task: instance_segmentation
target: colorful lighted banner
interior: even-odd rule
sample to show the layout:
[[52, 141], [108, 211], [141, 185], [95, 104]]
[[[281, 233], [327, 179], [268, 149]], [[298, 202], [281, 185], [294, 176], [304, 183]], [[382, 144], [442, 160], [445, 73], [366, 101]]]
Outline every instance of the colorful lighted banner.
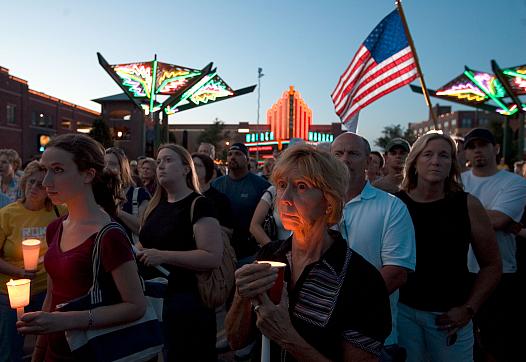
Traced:
[[503, 69], [502, 72], [507, 76], [509, 80], [509, 84], [516, 95], [526, 95], [526, 65], [521, 65], [523, 66], [518, 66], [513, 68]]
[[[234, 90], [227, 85], [225, 81], [218, 76], [216, 70], [212, 70], [212, 63], [199, 70], [166, 63], [158, 62], [156, 55], [153, 61], [110, 65], [101, 54], [97, 53], [100, 64], [108, 73], [137, 107], [144, 110], [145, 114], [153, 113], [164, 110], [167, 114], [171, 114], [199, 106], [249, 93], [255, 89], [255, 85], [241, 89]], [[157, 95], [169, 96], [162, 102], [157, 100]]]

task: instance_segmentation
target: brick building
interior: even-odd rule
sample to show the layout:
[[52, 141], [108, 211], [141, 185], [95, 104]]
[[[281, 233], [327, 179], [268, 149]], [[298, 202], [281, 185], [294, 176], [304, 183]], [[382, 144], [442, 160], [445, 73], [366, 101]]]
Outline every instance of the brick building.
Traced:
[[24, 163], [41, 153], [43, 144], [53, 135], [72, 132], [87, 132], [91, 127], [93, 120], [100, 117], [100, 113], [37, 91], [30, 89], [27, 81], [9, 74], [9, 69], [0, 66], [0, 148], [12, 148], [18, 152]]

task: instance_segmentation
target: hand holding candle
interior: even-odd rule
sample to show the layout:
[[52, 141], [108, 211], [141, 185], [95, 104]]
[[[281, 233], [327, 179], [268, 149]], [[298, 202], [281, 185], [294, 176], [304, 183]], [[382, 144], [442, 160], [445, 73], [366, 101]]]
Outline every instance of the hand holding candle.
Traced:
[[278, 268], [278, 275], [272, 287], [268, 292], [269, 297], [274, 304], [279, 304], [281, 297], [284, 281], [284, 271], [286, 264], [281, 262], [273, 261], [257, 261], [257, 263], [262, 264], [270, 264], [272, 268]]
[[16, 309], [17, 311], [17, 317], [19, 321], [21, 316], [24, 312], [24, 307], [29, 305], [30, 295], [30, 279], [21, 279], [15, 280], [11, 279], [10, 281], [6, 283], [8, 291], [9, 299], [11, 308]]
[[24, 265], [25, 270], [30, 271], [36, 271], [38, 266], [40, 247], [41, 242], [37, 239], [29, 239], [22, 241], [22, 249], [23, 253]]

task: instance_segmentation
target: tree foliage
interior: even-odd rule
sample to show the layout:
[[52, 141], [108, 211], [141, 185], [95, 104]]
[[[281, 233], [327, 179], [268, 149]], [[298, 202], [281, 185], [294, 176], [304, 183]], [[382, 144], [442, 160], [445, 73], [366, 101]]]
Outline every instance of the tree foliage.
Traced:
[[213, 124], [208, 127], [201, 133], [197, 140], [199, 144], [203, 142], [213, 144], [216, 148], [220, 145], [222, 140], [224, 140], [224, 136], [223, 132], [224, 128], [224, 123], [216, 118]]
[[92, 124], [92, 128], [89, 133], [89, 136], [101, 143], [105, 147], [103, 148], [108, 148], [113, 146], [113, 138], [110, 130], [106, 123], [101, 119], [95, 119]]
[[417, 139], [414, 134], [410, 128], [405, 129], [399, 124], [397, 125], [393, 125], [385, 126], [382, 132], [382, 136], [374, 140], [374, 145], [383, 149], [385, 149], [387, 145], [392, 139], [397, 138], [402, 138], [406, 140], [411, 144]]

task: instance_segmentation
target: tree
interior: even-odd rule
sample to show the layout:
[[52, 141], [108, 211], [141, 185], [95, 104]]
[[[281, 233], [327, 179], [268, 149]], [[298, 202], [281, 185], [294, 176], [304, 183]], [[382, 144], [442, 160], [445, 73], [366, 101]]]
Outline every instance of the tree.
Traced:
[[384, 151], [387, 145], [392, 139], [397, 138], [403, 138], [403, 131], [401, 125], [397, 124], [399, 125], [395, 125], [385, 126], [383, 130], [382, 131], [383, 136], [378, 138], [374, 142], [375, 146], [381, 147]]
[[200, 143], [208, 143], [213, 144], [216, 148], [221, 142], [224, 138], [223, 132], [224, 128], [224, 123], [217, 118], [216, 117], [213, 124], [205, 129], [199, 136], [197, 140], [199, 144]]
[[92, 124], [92, 128], [89, 133], [89, 136], [101, 143], [105, 147], [103, 148], [108, 148], [113, 146], [113, 139], [109, 128], [105, 122], [101, 119], [95, 119]]

